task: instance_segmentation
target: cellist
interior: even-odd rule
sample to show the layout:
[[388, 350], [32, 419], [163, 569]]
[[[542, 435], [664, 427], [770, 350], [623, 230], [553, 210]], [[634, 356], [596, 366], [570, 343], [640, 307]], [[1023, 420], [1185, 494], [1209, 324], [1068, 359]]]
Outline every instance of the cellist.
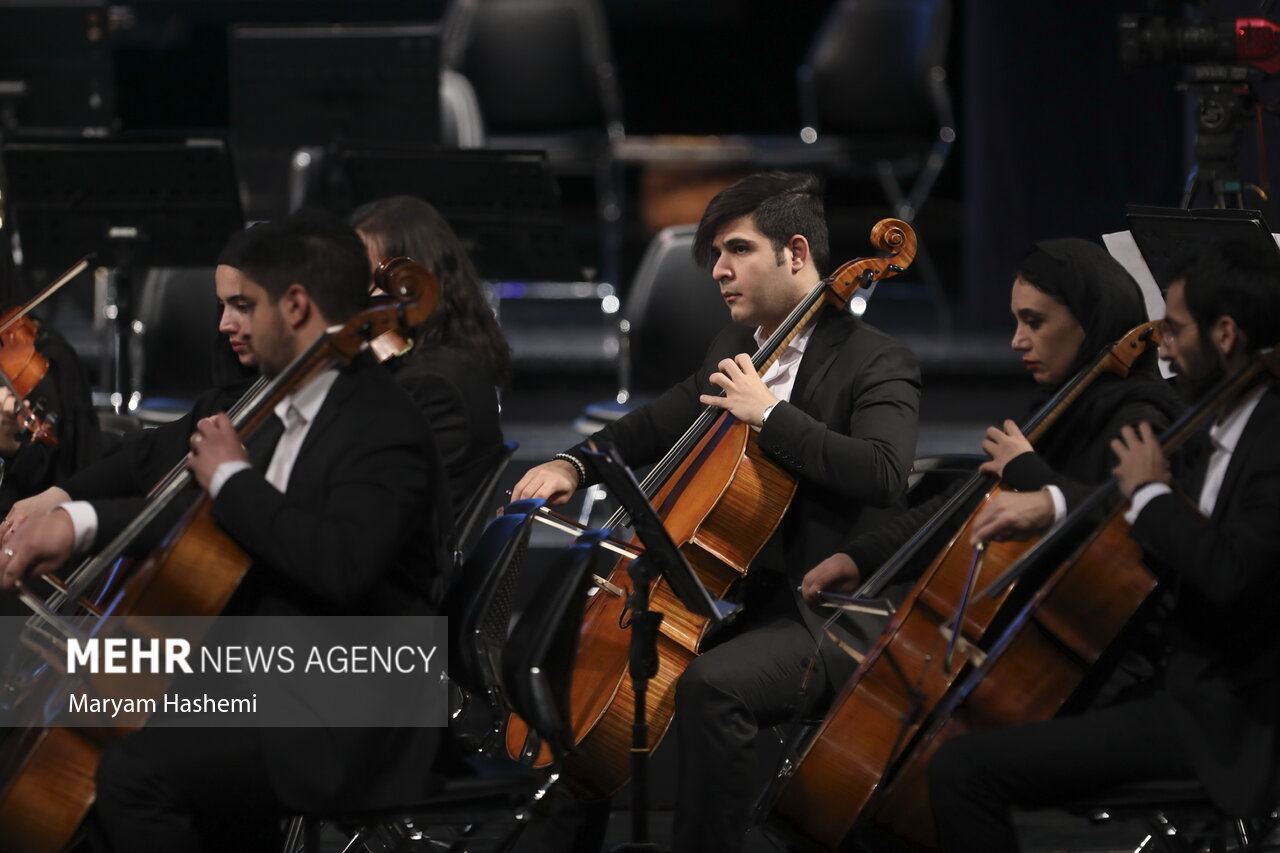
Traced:
[[[212, 499], [212, 518], [254, 561], [226, 610], [237, 615], [431, 614], [434, 608], [429, 589], [441, 555], [433, 531], [451, 511], [435, 502], [443, 472], [428, 423], [384, 370], [359, 358], [349, 368], [327, 370], [289, 392], [275, 410], [282, 424], [256, 432], [246, 452], [225, 414], [198, 420], [190, 437], [189, 468]], [[96, 816], [110, 851], [278, 850], [280, 816], [300, 811], [389, 805], [426, 794], [438, 729], [216, 729], [146, 728], [115, 740], [104, 752], [97, 774]], [[234, 313], [232, 334], [266, 376], [276, 375], [335, 323], [352, 316], [366, 305], [369, 275], [365, 249], [353, 230], [333, 218], [308, 213], [250, 230], [240, 259], [243, 276], [218, 294]], [[111, 535], [118, 513], [111, 500], [65, 506], [20, 526], [0, 553], [0, 583], [11, 588], [16, 578], [57, 566], [74, 547], [98, 545]]]
[[[914, 355], [905, 347], [849, 313], [828, 309], [797, 335], [762, 377], [751, 367], [750, 355], [818, 283], [829, 262], [828, 236], [819, 186], [812, 176], [762, 172], [743, 179], [716, 195], [705, 210], [695, 236], [694, 258], [710, 267], [734, 321], [713, 342], [702, 365], [687, 379], [598, 434], [612, 442], [631, 467], [656, 461], [708, 404], [718, 407], [758, 429], [759, 447], [799, 481], [799, 491], [773, 539], [752, 565], [742, 592], [744, 609], [726, 638], [697, 657], [678, 682], [674, 723], [678, 733], [679, 769], [673, 848], [678, 851], [729, 851], [741, 849], [753, 797], [754, 737], [759, 728], [790, 718], [802, 688], [820, 620], [798, 604], [787, 568], [806, 567], [831, 550], [850, 528], [870, 525], [873, 507], [887, 507], [900, 500], [915, 444], [920, 379]], [[590, 480], [588, 470], [572, 449], [527, 472], [513, 491], [513, 498], [542, 497], [559, 504]], [[849, 659], [838, 653], [818, 662], [811, 692], [824, 693], [850, 673]]]
[[[987, 429], [982, 446], [990, 457], [981, 470], [1000, 476], [1009, 489], [987, 504], [973, 526], [985, 537], [1024, 537], [1043, 530], [1065, 513], [1088, 485], [1104, 481], [1113, 462], [1108, 443], [1124, 426], [1149, 421], [1159, 428], [1167, 425], [1180, 407], [1177, 396], [1160, 377], [1153, 351], [1141, 356], [1125, 378], [1108, 373], [1098, 378], [1071, 406], [1034, 451], [1012, 419]], [[1010, 292], [1010, 310], [1016, 327], [1010, 344], [1047, 400], [1105, 348], [1148, 319], [1138, 284], [1099, 244], [1076, 238], [1059, 238], [1037, 242], [1019, 263]], [[851, 535], [840, 550], [806, 573], [802, 590], [807, 601], [817, 604], [819, 591], [851, 591], [894, 552], [947, 501], [945, 493], [894, 518], [872, 533]]]
[[[1125, 517], [1149, 567], [1164, 577], [1176, 592], [1173, 612], [1166, 624], [1170, 656], [1148, 695], [1075, 716], [960, 736], [943, 744], [928, 768], [931, 801], [944, 851], [1011, 851], [1019, 849], [1010, 814], [1012, 806], [1043, 807], [1105, 792], [1116, 785], [1149, 780], [1198, 779], [1218, 806], [1236, 816], [1270, 812], [1280, 795], [1280, 677], [1280, 635], [1275, 630], [1280, 601], [1280, 448], [1273, 439], [1280, 427], [1280, 394], [1273, 385], [1251, 388], [1223, 405], [1198, 455], [1189, 444], [1175, 479], [1149, 424], [1125, 428], [1111, 446], [1119, 461], [1114, 471], [1130, 507]], [[1273, 252], [1242, 242], [1227, 242], [1206, 251], [1170, 275], [1160, 352], [1174, 363], [1179, 388], [1196, 400], [1218, 379], [1245, 367], [1254, 351], [1280, 342], [1280, 265]]]

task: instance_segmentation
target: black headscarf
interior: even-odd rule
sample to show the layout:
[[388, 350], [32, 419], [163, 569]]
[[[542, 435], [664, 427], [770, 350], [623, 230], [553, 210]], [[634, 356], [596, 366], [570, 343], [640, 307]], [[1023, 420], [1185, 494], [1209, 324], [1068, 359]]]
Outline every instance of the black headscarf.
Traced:
[[[1148, 318], [1141, 290], [1130, 274], [1098, 244], [1083, 239], [1065, 238], [1037, 242], [1018, 266], [1018, 276], [1067, 307], [1086, 334], [1063, 384], [1071, 379], [1108, 347]], [[1181, 402], [1159, 372], [1156, 348], [1150, 345], [1131, 367], [1127, 380], [1108, 373], [1099, 377], [1037, 445], [1038, 452], [1062, 471], [1084, 482], [1095, 482], [1103, 472], [1095, 469], [1110, 455], [1092, 453], [1094, 443], [1109, 437], [1094, 435], [1126, 403], [1142, 402], [1151, 404], [1171, 418], [1180, 410]], [[1059, 389], [1061, 385], [1044, 389], [1041, 404]]]
[[[1111, 345], [1130, 330], [1148, 319], [1142, 294], [1136, 281], [1104, 248], [1092, 242], [1076, 238], [1062, 238], [1037, 242], [1019, 265], [1018, 274], [1029, 283], [1067, 307], [1085, 332], [1085, 337], [1069, 372], [1068, 379], [1096, 357], [1103, 348]], [[1156, 359], [1152, 356], [1147, 361], [1154, 365]]]

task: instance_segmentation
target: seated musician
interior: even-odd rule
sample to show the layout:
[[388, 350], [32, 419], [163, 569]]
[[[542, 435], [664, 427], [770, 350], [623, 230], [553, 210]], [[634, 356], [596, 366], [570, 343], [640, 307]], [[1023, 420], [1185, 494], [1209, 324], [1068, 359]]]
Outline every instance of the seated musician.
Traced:
[[460, 512], [476, 483], [490, 470], [503, 445], [496, 388], [508, 378], [510, 349], [485, 298], [474, 266], [453, 229], [428, 202], [409, 196], [397, 196], [364, 203], [347, 218], [366, 243], [371, 264], [376, 267], [383, 259], [405, 255], [423, 265], [438, 278], [442, 297], [435, 311], [415, 333], [409, 352], [388, 362], [398, 381], [429, 418], [448, 476], [455, 512]]
[[[991, 457], [980, 469], [999, 476], [1012, 491], [1003, 492], [984, 506], [972, 529], [979, 539], [1022, 537], [1045, 530], [1091, 485], [1105, 481], [1115, 460], [1107, 444], [1124, 427], [1146, 421], [1162, 429], [1179, 409], [1177, 396], [1159, 375], [1155, 350], [1150, 348], [1133, 366], [1126, 379], [1107, 372], [1096, 379], [1045, 434], [1034, 451], [1012, 419], [988, 429], [982, 447]], [[1101, 246], [1084, 240], [1070, 238], [1041, 241], [1020, 262], [1012, 287], [1010, 308], [1016, 324], [1012, 344], [1034, 381], [1041, 386], [1040, 403], [1046, 402], [1098, 356], [1100, 351], [1148, 319], [1138, 284]], [[894, 518], [869, 535], [853, 534], [839, 551], [808, 571], [802, 583], [804, 599], [816, 605], [821, 591], [851, 592], [941, 508], [949, 496], [946, 492]], [[965, 519], [957, 518], [953, 530]]]
[[[1043, 807], [1085, 797], [1103, 796], [1110, 787], [1147, 780], [1198, 779], [1218, 806], [1233, 815], [1265, 814], [1275, 807], [1280, 791], [1278, 722], [1280, 712], [1280, 636], [1275, 629], [1280, 590], [1280, 449], [1273, 438], [1280, 429], [1280, 392], [1272, 387], [1255, 387], [1222, 405], [1197, 460], [1189, 444], [1175, 481], [1150, 424], [1126, 428], [1110, 445], [1120, 461], [1114, 472], [1130, 504], [1127, 515], [1147, 565], [1173, 587], [1174, 610], [1167, 623], [1170, 651], [1166, 667], [1148, 696], [1075, 716], [961, 736], [944, 744], [929, 763], [930, 797], [944, 851], [1011, 851], [1019, 848], [1010, 815], [1012, 806]], [[1168, 288], [1161, 354], [1173, 360], [1179, 387], [1194, 401], [1220, 378], [1240, 370], [1257, 349], [1280, 342], [1280, 266], [1273, 253], [1239, 242], [1216, 246], [1173, 275]], [[1188, 499], [1172, 492], [1174, 482]]]
[[[194, 423], [187, 466], [212, 499], [211, 517], [254, 561], [226, 610], [237, 615], [316, 614], [431, 614], [435, 606], [429, 588], [443, 558], [439, 531], [450, 510], [437, 504], [437, 485], [443, 475], [428, 423], [383, 369], [360, 357], [348, 367], [326, 371], [291, 391], [275, 409], [285, 423], [273, 449], [268, 426], [249, 440], [253, 463], [224, 413]], [[276, 850], [280, 816], [301, 811], [377, 807], [424, 795], [439, 732], [434, 729], [217, 729], [145, 728], [109, 744], [98, 768], [95, 814], [113, 851]], [[364, 247], [349, 226], [325, 216], [300, 215], [251, 230], [243, 247], [238, 280], [219, 279], [219, 296], [227, 309], [222, 323], [236, 345], [267, 377], [276, 375], [331, 325], [355, 315], [366, 303], [369, 273]], [[56, 567], [74, 550], [98, 547], [119, 528], [119, 502], [72, 503], [20, 525], [0, 552], [0, 585], [10, 589], [24, 575]]]
[[[37, 493], [95, 460], [100, 454], [102, 441], [96, 414], [93, 409], [89, 383], [78, 355], [61, 334], [47, 324], [37, 323], [34, 340], [29, 342], [34, 348], [34, 356], [46, 360], [49, 368], [26, 397], [34, 415], [50, 427], [56, 441], [54, 445], [33, 441], [18, 415], [21, 403], [8, 385], [0, 386], [0, 459], [4, 460], [0, 480], [0, 513], [6, 513], [15, 501]], [[24, 338], [4, 343], [8, 356], [22, 365], [27, 361], [20, 354], [28, 342]], [[14, 288], [5, 286], [3, 305], [15, 308], [19, 300], [10, 293]], [[26, 330], [19, 326], [19, 335]]]
[[[852, 314], [829, 307], [796, 336], [762, 377], [751, 365], [751, 355], [815, 286], [828, 266], [828, 235], [818, 183], [812, 176], [766, 173], [748, 176], [717, 194], [705, 211], [695, 236], [694, 257], [709, 264], [734, 321], [712, 343], [705, 360], [687, 379], [596, 435], [611, 442], [631, 467], [651, 464], [671, 447], [708, 404], [758, 429], [759, 448], [798, 480], [798, 491], [775, 535], [751, 566], [742, 590], [744, 608], [724, 639], [697, 657], [678, 682], [674, 723], [678, 733], [679, 765], [673, 849], [680, 851], [738, 850], [743, 842], [754, 792], [754, 737], [759, 728], [789, 719], [803, 701], [806, 682], [814, 695], [828, 692], [852, 671], [851, 660], [840, 652], [814, 662], [817, 672], [805, 681], [821, 620], [795, 600], [797, 577], [788, 579], [788, 569], [813, 565], [819, 555], [830, 553], [847, 530], [872, 523], [869, 507], [885, 507], [900, 501], [915, 442], [919, 391], [918, 367], [911, 351]], [[557, 505], [590, 480], [589, 471], [572, 449], [526, 473], [513, 491], [513, 498], [542, 497]], [[873, 633], [854, 640], [869, 645]]]

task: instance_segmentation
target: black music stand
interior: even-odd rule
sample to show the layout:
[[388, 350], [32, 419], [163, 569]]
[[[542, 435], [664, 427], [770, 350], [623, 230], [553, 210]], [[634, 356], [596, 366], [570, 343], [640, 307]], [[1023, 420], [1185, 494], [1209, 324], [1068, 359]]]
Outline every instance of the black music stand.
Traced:
[[631, 612], [631, 630], [629, 670], [635, 697], [631, 756], [632, 774], [632, 841], [613, 848], [612, 853], [652, 851], [657, 847], [648, 840], [648, 785], [647, 781], [648, 735], [646, 704], [648, 682], [657, 672], [657, 637], [663, 614], [649, 610], [650, 583], [660, 577], [665, 578], [682, 603], [691, 611], [708, 619], [711, 625], [718, 625], [736, 608], [714, 598], [706, 590], [670, 537], [631, 471], [612, 446], [599, 441], [596, 449], [585, 447], [580, 451], [631, 517], [633, 528], [645, 547], [645, 552], [627, 567], [634, 589], [627, 602]]
[[246, 190], [246, 206], [252, 216], [274, 217], [303, 203], [294, 181], [315, 173], [315, 153], [331, 147], [412, 145], [426, 147], [440, 144], [440, 33], [438, 25], [419, 22], [398, 23], [251, 25], [234, 26], [229, 33], [230, 108], [233, 139]]
[[564, 226], [558, 186], [543, 152], [482, 149], [419, 151], [362, 149], [339, 151], [339, 166], [353, 205], [392, 195], [410, 194], [428, 200], [457, 232], [483, 279], [491, 281], [581, 281], [583, 276]]
[[1186, 209], [1131, 205], [1127, 209], [1126, 218], [1134, 240], [1157, 283], [1164, 284], [1173, 268], [1188, 255], [1222, 240], [1236, 238], [1254, 242], [1270, 251], [1280, 253], [1270, 228], [1261, 212], [1257, 210], [1225, 209]]
[[210, 266], [232, 233], [244, 227], [233, 169], [225, 143], [220, 139], [155, 138], [143, 140], [82, 140], [6, 143], [3, 147], [4, 170], [9, 180], [8, 206], [21, 239], [24, 265], [60, 269], [82, 254], [96, 252], [99, 263], [113, 268], [113, 292], [104, 311], [111, 324], [111, 352], [107, 362], [112, 404], [117, 413], [136, 407], [139, 395], [130, 369], [128, 339], [133, 330], [132, 277], [139, 266]]

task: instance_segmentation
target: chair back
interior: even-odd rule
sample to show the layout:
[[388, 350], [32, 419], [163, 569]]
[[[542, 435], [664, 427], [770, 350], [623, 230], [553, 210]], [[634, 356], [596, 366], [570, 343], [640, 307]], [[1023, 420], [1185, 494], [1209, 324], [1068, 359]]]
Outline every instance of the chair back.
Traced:
[[495, 456], [485, 475], [476, 485], [459, 509], [456, 527], [457, 540], [463, 551], [469, 553], [473, 537], [484, 519], [490, 512], [499, 483], [519, 445], [515, 442], [506, 441]]
[[605, 16], [599, 0], [452, 0], [444, 16], [443, 64], [464, 74], [475, 90], [489, 133], [534, 133], [589, 128], [606, 129], [622, 121]]
[[919, 457], [914, 460], [907, 479], [907, 501], [909, 506], [916, 506], [939, 494], [967, 481], [988, 458], [985, 454], [942, 454]]
[[924, 143], [941, 126], [950, 125], [949, 100], [945, 95], [945, 75], [939, 76], [934, 69], [941, 69], [945, 60], [950, 23], [949, 0], [838, 0], [818, 29], [808, 55], [797, 72], [802, 116], [806, 126], [822, 133], [878, 133], [920, 138]]
[[591, 574], [603, 540], [609, 531], [591, 530], [583, 534], [559, 556], [544, 582], [522, 612], [511, 632], [502, 670], [502, 684], [513, 709], [543, 741], [549, 743], [556, 755], [564, 755], [574, 746], [569, 699], [574, 663]]
[[692, 366], [700, 364], [714, 335], [730, 321], [729, 311], [709, 270], [698, 265], [691, 256], [696, 225], [679, 225], [664, 228], [652, 238], [639, 264], [624, 306], [623, 319], [626, 324], [620, 382], [627, 392], [658, 393], [687, 376]]
[[503, 514], [490, 522], [469, 554], [458, 577], [446, 596], [444, 611], [450, 618], [450, 678], [475, 695], [486, 692], [499, 683], [499, 676], [520, 568], [537, 510], [545, 503], [537, 498], [508, 504]]
[[482, 113], [474, 89], [463, 74], [448, 68], [442, 68], [440, 80], [440, 105], [441, 145], [447, 148], [480, 148], [485, 146], [485, 131]]

